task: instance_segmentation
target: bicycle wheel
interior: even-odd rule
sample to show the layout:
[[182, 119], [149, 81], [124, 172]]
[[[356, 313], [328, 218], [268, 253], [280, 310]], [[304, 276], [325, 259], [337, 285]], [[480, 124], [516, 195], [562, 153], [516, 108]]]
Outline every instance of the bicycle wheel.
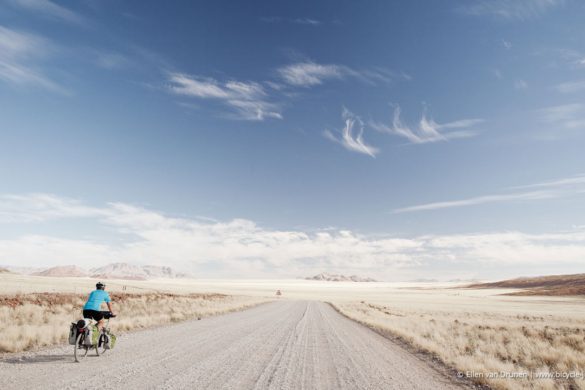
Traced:
[[90, 348], [85, 345], [84, 344], [85, 335], [84, 333], [80, 333], [76, 338], [76, 342], [74, 346], [74, 354], [75, 362], [79, 362], [87, 356], [89, 349]]

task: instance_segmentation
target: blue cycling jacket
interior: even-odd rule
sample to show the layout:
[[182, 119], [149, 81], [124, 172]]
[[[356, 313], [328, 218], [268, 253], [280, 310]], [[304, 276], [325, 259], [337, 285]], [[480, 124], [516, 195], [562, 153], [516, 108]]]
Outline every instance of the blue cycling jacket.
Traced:
[[99, 311], [103, 302], [111, 302], [110, 296], [106, 291], [102, 290], [96, 290], [91, 292], [86, 303], [83, 308], [83, 310], [92, 310]]

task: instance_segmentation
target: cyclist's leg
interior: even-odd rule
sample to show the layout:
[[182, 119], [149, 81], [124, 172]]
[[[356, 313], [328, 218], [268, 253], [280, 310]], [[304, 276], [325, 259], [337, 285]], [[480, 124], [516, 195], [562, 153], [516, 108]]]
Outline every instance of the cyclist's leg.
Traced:
[[94, 319], [97, 323], [98, 330], [100, 330], [101, 331], [104, 326], [104, 316], [103, 312], [99, 311], [96, 311], [94, 314]]
[[103, 320], [104, 318], [103, 312], [99, 311], [91, 310], [84, 310], [84, 317], [86, 318], [90, 318], [96, 321], [98, 329], [102, 329], [104, 322]]

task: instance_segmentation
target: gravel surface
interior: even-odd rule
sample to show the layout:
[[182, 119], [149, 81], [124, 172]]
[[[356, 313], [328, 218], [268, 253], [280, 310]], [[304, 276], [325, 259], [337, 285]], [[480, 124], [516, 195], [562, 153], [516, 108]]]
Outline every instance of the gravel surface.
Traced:
[[102, 356], [89, 356], [80, 363], [73, 363], [73, 346], [64, 346], [38, 352], [13, 355], [0, 360], [0, 389], [267, 389], [443, 389], [458, 387], [451, 380], [393, 343], [372, 331], [342, 316], [326, 303], [284, 300], [259, 306], [245, 311], [143, 331], [125, 334], [119, 338], [115, 349]]

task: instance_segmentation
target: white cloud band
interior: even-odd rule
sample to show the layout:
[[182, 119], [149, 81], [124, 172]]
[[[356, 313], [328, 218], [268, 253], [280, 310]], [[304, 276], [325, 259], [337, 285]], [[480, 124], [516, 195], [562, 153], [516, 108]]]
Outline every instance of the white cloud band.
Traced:
[[13, 238], [0, 240], [0, 264], [24, 266], [46, 266], [72, 264], [88, 267], [93, 267], [116, 261], [123, 261], [138, 264], [164, 264], [199, 276], [290, 277], [302, 276], [325, 270], [346, 273], [358, 273], [377, 276], [382, 279], [411, 278], [415, 275], [435, 276], [443, 270], [456, 265], [459, 273], [450, 272], [450, 276], [473, 275], [477, 267], [531, 265], [533, 271], [540, 266], [563, 266], [559, 272], [581, 262], [585, 254], [585, 231], [579, 230], [548, 234], [527, 234], [516, 232], [429, 236], [406, 238], [390, 236], [367, 236], [344, 230], [335, 230], [308, 232], [295, 230], [277, 230], [262, 228], [251, 221], [238, 219], [227, 222], [219, 222], [169, 217], [157, 212], [126, 204], [112, 203], [104, 207], [92, 207], [75, 200], [43, 194], [30, 195], [3, 196], [0, 205], [0, 221], [10, 224], [27, 223], [27, 231], [34, 231], [37, 222], [44, 221], [45, 225], [56, 219], [65, 219], [73, 224], [77, 218], [88, 218], [101, 228], [117, 232], [117, 239], [99, 238], [88, 239], [84, 231], [80, 237], [61, 237], [30, 233]]

